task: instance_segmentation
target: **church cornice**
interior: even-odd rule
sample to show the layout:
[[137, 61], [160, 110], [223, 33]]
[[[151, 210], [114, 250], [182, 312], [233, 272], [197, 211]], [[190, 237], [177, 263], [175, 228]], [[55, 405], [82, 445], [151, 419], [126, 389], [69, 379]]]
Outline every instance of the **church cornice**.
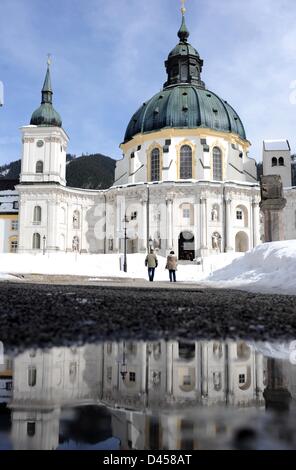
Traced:
[[251, 144], [248, 140], [244, 140], [237, 135], [233, 133], [229, 132], [216, 131], [212, 129], [206, 128], [187, 128], [185, 129], [175, 128], [162, 129], [162, 130], [136, 134], [130, 141], [120, 144], [120, 147], [124, 154], [126, 154], [133, 149], [134, 149], [148, 141], [152, 141], [159, 142], [160, 139], [166, 139], [174, 137], [180, 137], [189, 139], [192, 137], [205, 138], [211, 136], [224, 139], [229, 143], [233, 143], [239, 145], [241, 145], [244, 151], [248, 151]]

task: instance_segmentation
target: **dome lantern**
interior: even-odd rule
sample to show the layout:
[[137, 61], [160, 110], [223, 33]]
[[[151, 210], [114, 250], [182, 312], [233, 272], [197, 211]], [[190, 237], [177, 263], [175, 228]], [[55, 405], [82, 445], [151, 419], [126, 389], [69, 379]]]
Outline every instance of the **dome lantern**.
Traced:
[[172, 85], [188, 83], [204, 88], [205, 87], [204, 83], [201, 79], [201, 74], [203, 65], [203, 61], [200, 57], [196, 49], [187, 42], [190, 34], [187, 28], [185, 20], [185, 9], [183, 6], [182, 11], [182, 21], [181, 26], [178, 32], [178, 36], [180, 40], [176, 47], [171, 51], [165, 64], [168, 78], [164, 86], [164, 88]]

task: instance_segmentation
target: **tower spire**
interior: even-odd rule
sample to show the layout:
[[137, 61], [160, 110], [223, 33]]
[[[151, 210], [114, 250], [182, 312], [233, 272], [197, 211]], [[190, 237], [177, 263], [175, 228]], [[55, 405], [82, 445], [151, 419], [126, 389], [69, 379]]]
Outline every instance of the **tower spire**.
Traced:
[[50, 72], [51, 60], [51, 54], [48, 54], [47, 63], [47, 70], [42, 90], [42, 103], [48, 103], [52, 104], [52, 97], [53, 93], [52, 89]]
[[47, 69], [41, 93], [42, 95], [41, 104], [39, 107], [32, 115], [30, 123], [32, 125], [42, 126], [57, 127], [62, 127], [62, 121], [60, 116], [53, 107], [52, 102], [53, 90], [52, 90], [50, 69], [51, 63], [51, 56], [52, 55], [48, 54], [47, 63]]
[[190, 34], [187, 28], [185, 20], [185, 15], [186, 11], [185, 4], [186, 0], [181, 0], [181, 5], [182, 21], [181, 26], [178, 32], [178, 36], [180, 40], [180, 42], [186, 43], [188, 38]]

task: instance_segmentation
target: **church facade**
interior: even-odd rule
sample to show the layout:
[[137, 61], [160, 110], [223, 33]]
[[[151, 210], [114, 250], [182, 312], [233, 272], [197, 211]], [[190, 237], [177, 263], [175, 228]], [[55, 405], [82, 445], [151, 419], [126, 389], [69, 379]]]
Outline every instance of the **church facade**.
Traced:
[[43, 88], [41, 105], [33, 114], [29, 125], [21, 128], [23, 145], [21, 175], [18, 187], [20, 211], [18, 252], [49, 252], [114, 253], [123, 251], [125, 229], [127, 234], [127, 249], [128, 253], [145, 252], [153, 247], [164, 257], [172, 248], [180, 259], [186, 260], [221, 252], [249, 250], [261, 242], [260, 223], [260, 190], [257, 178], [256, 162], [248, 156], [250, 143], [247, 139], [242, 121], [230, 104], [206, 88], [201, 76], [203, 61], [196, 50], [188, 43], [189, 33], [182, 8], [182, 24], [178, 33], [179, 43], [170, 53], [166, 62], [167, 80], [162, 90], [143, 104], [130, 120], [121, 149], [124, 157], [117, 162], [114, 185], [106, 190], [86, 190], [67, 187], [65, 179], [66, 154], [69, 138], [63, 128], [61, 118], [52, 105], [52, 90], [49, 63]]

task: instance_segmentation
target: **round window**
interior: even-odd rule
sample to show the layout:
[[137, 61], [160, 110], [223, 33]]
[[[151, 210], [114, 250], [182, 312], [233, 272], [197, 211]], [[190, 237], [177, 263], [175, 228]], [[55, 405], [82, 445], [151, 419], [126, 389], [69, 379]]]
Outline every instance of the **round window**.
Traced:
[[37, 143], [37, 147], [43, 147], [44, 143], [42, 140], [38, 140]]

